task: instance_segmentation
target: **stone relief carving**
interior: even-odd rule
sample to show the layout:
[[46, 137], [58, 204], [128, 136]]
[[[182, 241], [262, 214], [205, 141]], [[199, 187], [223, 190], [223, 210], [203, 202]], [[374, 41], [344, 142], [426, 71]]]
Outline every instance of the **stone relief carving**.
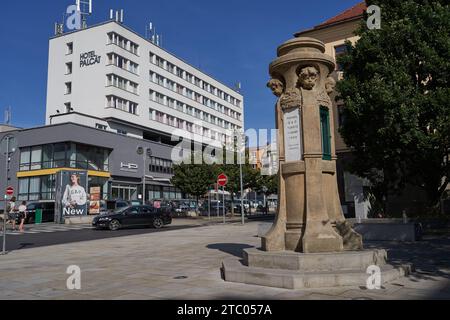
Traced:
[[290, 109], [297, 108], [301, 108], [302, 106], [302, 96], [300, 91], [297, 87], [293, 89], [287, 90], [285, 94], [281, 97], [280, 101], [281, 107], [283, 111]]
[[331, 95], [335, 90], [336, 85], [336, 81], [332, 77], [328, 77], [325, 83], [325, 89], [328, 95]]
[[298, 84], [302, 89], [307, 90], [313, 90], [317, 84], [320, 75], [318, 70], [314, 67], [313, 66], [309, 66], [309, 67], [302, 68], [299, 74], [299, 80]]
[[283, 82], [278, 79], [272, 79], [268, 82], [267, 87], [271, 89], [273, 94], [278, 97], [281, 97], [284, 91], [284, 86]]

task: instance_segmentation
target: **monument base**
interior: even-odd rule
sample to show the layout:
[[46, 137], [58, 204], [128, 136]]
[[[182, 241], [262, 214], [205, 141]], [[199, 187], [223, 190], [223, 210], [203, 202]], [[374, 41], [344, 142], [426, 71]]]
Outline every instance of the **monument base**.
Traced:
[[370, 250], [334, 253], [321, 253], [307, 254], [288, 251], [278, 252], [267, 252], [256, 249], [246, 249], [244, 253], [244, 258], [242, 262], [232, 258], [224, 261], [222, 267], [222, 274], [225, 281], [290, 289], [325, 288], [348, 286], [366, 287], [367, 281], [370, 276], [367, 272], [367, 268], [374, 265], [381, 268], [381, 284], [386, 283], [408, 274], [413, 270], [411, 265], [392, 266], [386, 263], [387, 255], [386, 250]]

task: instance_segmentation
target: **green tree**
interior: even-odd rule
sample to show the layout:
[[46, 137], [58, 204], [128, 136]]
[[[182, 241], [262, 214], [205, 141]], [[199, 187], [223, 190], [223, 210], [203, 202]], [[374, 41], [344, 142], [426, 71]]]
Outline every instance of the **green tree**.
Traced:
[[337, 61], [343, 66], [345, 80], [338, 82], [337, 89], [344, 104], [342, 112], [344, 121], [340, 131], [347, 145], [351, 147], [354, 157], [349, 168], [352, 172], [369, 179], [379, 199], [402, 192], [406, 184], [411, 184], [422, 188], [427, 194], [430, 207], [436, 207], [449, 182], [450, 120], [450, 90], [448, 85], [450, 70], [450, 8], [447, 1], [408, 1], [368, 0], [367, 5], [375, 4], [381, 8], [381, 30], [369, 30], [364, 20], [357, 32], [361, 39], [353, 46], [347, 42], [347, 54]]
[[[270, 175], [272, 176], [258, 174], [256, 181], [256, 185], [254, 189], [254, 191], [258, 192], [259, 193], [263, 193], [266, 197], [278, 193], [279, 182], [278, 175]], [[266, 200], [266, 212], [268, 212], [268, 203]]]
[[[231, 195], [231, 200], [233, 205], [235, 194], [241, 193], [240, 179], [240, 175], [239, 154], [234, 152], [234, 164], [225, 164], [217, 166], [216, 172], [222, 172], [226, 174], [228, 178], [228, 183], [224, 190], [228, 191]], [[249, 156], [247, 151], [245, 157], [245, 163], [243, 158], [242, 160], [243, 162], [242, 166], [243, 178], [243, 188], [244, 190], [255, 187], [257, 178], [259, 172], [255, 169], [249, 164]], [[234, 207], [232, 204], [232, 215], [234, 215]]]
[[[208, 165], [201, 161], [195, 161], [197, 160], [201, 160], [201, 154], [193, 154], [190, 163], [183, 163], [174, 166], [174, 175], [171, 181], [171, 183], [185, 193], [196, 197], [197, 205], [198, 209], [199, 198], [207, 193], [215, 182], [216, 176], [216, 166]], [[201, 164], [195, 164], [197, 163], [203, 163]]]

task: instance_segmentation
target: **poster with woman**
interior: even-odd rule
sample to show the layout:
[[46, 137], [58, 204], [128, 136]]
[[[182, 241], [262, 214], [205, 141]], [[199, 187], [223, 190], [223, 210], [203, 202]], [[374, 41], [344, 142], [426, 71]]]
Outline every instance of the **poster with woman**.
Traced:
[[57, 180], [57, 202], [56, 211], [59, 212], [60, 216], [56, 221], [63, 223], [64, 218], [69, 217], [84, 216], [88, 214], [88, 210], [87, 206], [88, 200], [88, 195], [86, 191], [88, 187], [88, 173], [85, 171], [62, 171], [58, 173]]

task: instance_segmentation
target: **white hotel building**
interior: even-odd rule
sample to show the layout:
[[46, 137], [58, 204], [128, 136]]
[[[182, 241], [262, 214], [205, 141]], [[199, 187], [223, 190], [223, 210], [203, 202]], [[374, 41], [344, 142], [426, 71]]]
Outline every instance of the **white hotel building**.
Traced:
[[172, 132], [176, 129], [181, 129], [192, 134], [195, 141], [213, 140], [225, 143], [231, 142], [233, 129], [243, 129], [244, 117], [244, 109], [243, 96], [239, 93], [146, 39], [116, 21], [109, 21], [88, 28], [55, 36], [50, 39], [49, 54], [46, 124], [51, 125], [72, 122], [130, 137], [170, 144]]

